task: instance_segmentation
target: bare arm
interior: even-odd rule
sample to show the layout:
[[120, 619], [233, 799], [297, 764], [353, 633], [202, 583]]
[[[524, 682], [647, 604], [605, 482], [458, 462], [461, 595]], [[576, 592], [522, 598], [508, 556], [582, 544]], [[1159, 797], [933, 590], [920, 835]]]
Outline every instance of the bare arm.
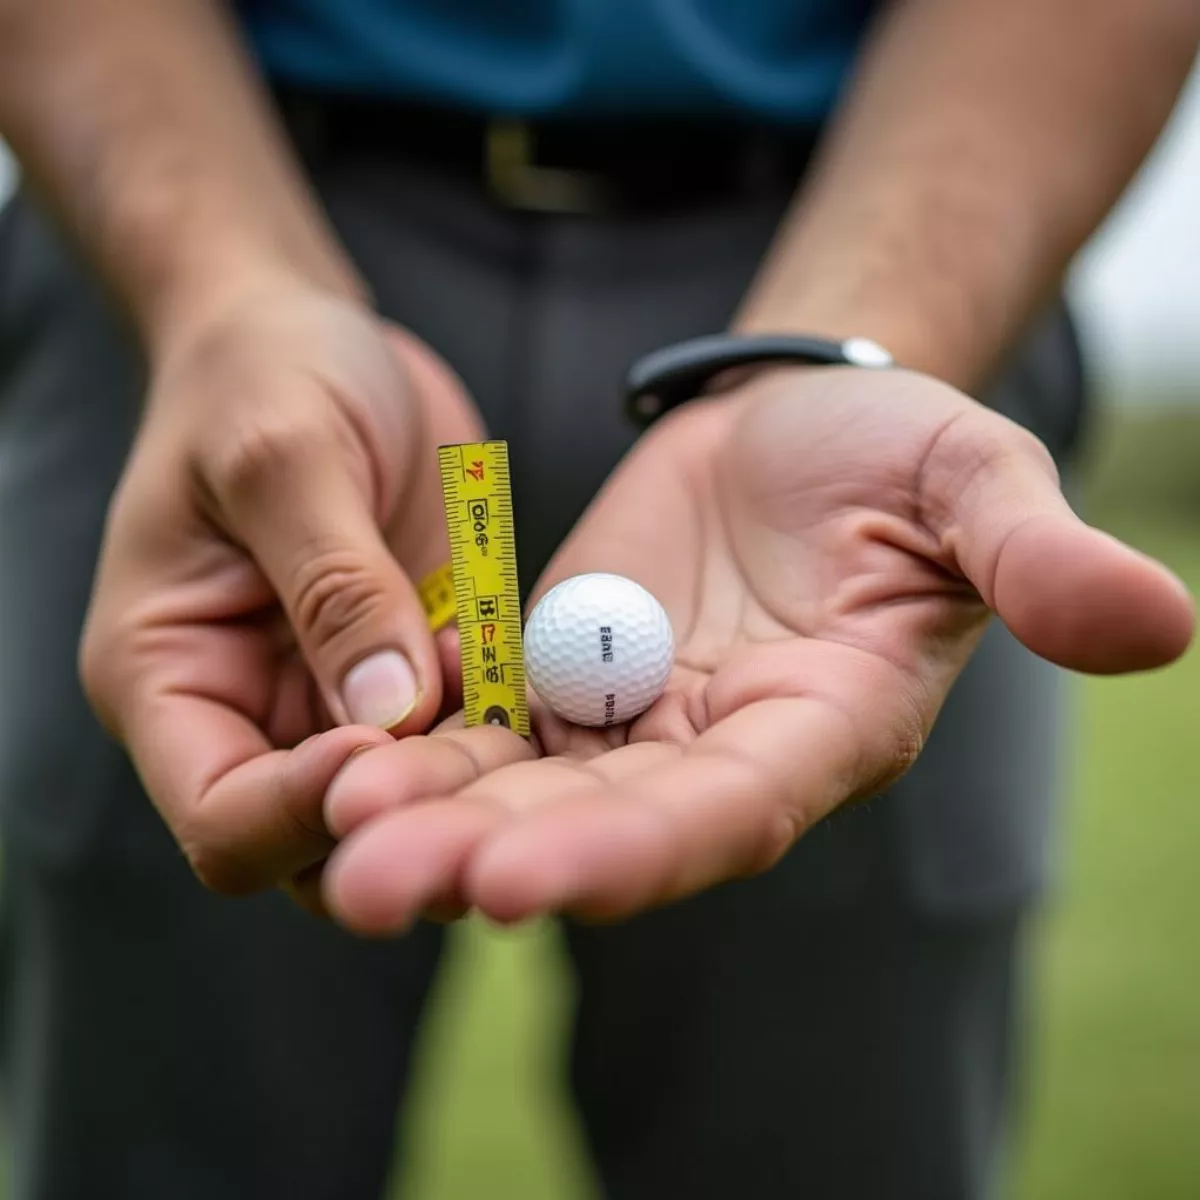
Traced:
[[469, 398], [434, 353], [369, 310], [366, 292], [293, 161], [220, 0], [0, 0], [0, 131], [12, 141], [28, 173], [132, 315], [146, 346], [149, 381], [141, 421], [108, 513], [80, 654], [82, 682], [98, 716], [125, 747], [156, 806], [202, 880], [235, 893], [304, 879], [330, 850], [321, 812], [325, 785], [355, 748], [427, 727], [440, 709], [448, 677], [413, 583], [448, 558], [434, 446], [482, 435]]
[[1118, 197], [1157, 137], [1185, 80], [1200, 37], [1200, 5], [1193, 0], [899, 0], [888, 13], [865, 56], [812, 184], [803, 191], [741, 313], [742, 328], [769, 330], [792, 329], [873, 336], [893, 350], [900, 362], [969, 389], [976, 388]]
[[187, 322], [231, 292], [291, 276], [350, 295], [363, 288], [308, 195], [220, 3], [209, 0], [0, 0], [0, 132], [10, 141], [34, 183], [47, 194], [98, 269], [130, 309], [151, 346], [180, 321]]
[[[993, 613], [1031, 651], [1070, 669], [1115, 674], [1175, 660], [1193, 637], [1193, 608], [1183, 586], [1161, 567], [1082, 522], [1065, 501], [1049, 456], [1026, 431], [930, 375], [973, 388], [1028, 317], [1146, 153], [1168, 113], [1200, 30], [1196, 0], [899, 0], [869, 50], [816, 179], [800, 198], [740, 316], [742, 328], [872, 334], [924, 372], [755, 371], [710, 404], [684, 405], [639, 441], [560, 550], [536, 592], [581, 571], [615, 571], [640, 580], [664, 603], [680, 641], [668, 692], [623, 735], [588, 742], [544, 717], [537, 732], [550, 757], [529, 763], [534, 748], [469, 728], [453, 753], [435, 739], [406, 739], [357, 756], [328, 791], [326, 813], [342, 839], [332, 855], [323, 893], [337, 918], [371, 934], [406, 928], [421, 911], [470, 906], [502, 922], [558, 911], [606, 922], [765, 870], [838, 804], [879, 793], [909, 768]], [[472, 763], [451, 796], [419, 784], [440, 754], [458, 763]]]

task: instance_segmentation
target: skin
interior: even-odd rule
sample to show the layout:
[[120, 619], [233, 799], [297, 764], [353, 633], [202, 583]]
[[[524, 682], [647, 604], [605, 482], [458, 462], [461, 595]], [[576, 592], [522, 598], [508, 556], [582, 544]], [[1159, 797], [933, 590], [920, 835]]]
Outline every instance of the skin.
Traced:
[[[1083, 524], [1065, 503], [1043, 446], [971, 399], [1134, 172], [1166, 119], [1200, 37], [1200, 10], [1183, 0], [910, 0], [892, 5], [872, 40], [814, 177], [798, 198], [736, 320], [736, 328], [871, 335], [890, 348], [907, 371], [765, 371], [680, 412], [639, 442], [555, 558], [538, 590], [580, 570], [616, 570], [639, 579], [664, 601], [679, 634], [679, 663], [664, 699], [629, 728], [600, 735], [569, 729], [539, 711], [534, 742], [453, 718], [423, 734], [453, 703], [454, 639], [427, 631], [410, 581], [445, 557], [433, 446], [479, 435], [477, 416], [449, 368], [411, 337], [384, 324], [305, 188], [218, 7], [196, 0], [0, 1], [0, 127], [129, 314], [145, 345], [152, 381], [141, 430], [112, 508], [80, 660], [94, 708], [128, 748], [151, 796], [204, 884], [233, 895], [276, 885], [362, 934], [394, 935], [423, 913], [449, 918], [471, 906], [505, 922], [552, 910], [609, 920], [769, 866], [826, 811], [881, 789], [913, 762], [949, 688], [994, 613], [1034, 652], [1074, 670], [1115, 673], [1159, 667], [1181, 655], [1193, 632], [1192, 601], [1168, 570]], [[400, 653], [408, 683], [386, 695], [359, 668]]]
[[[331, 844], [316, 799], [350, 752], [428, 727], [444, 704], [456, 701], [457, 641], [452, 635], [434, 643], [412, 583], [449, 558], [436, 457], [427, 447], [482, 436], [473, 407], [446, 366], [416, 340], [337, 298], [290, 291], [235, 312], [174, 352], [159, 371], [124, 478], [114, 498], [82, 650], [84, 676], [99, 715], [127, 745], [146, 786], [202, 880], [217, 891], [243, 894], [288, 878]], [[384, 646], [401, 649], [425, 684], [410, 708], [386, 720], [391, 732], [355, 725], [338, 686], [355, 664]]]
[[[600, 564], [643, 581], [662, 601], [678, 634], [677, 662], [664, 697], [627, 728], [602, 733], [574, 730], [539, 709], [535, 747], [502, 730], [454, 728], [372, 750], [349, 762], [326, 793], [326, 820], [341, 842], [325, 875], [325, 898], [340, 920], [367, 933], [394, 933], [426, 908], [445, 914], [473, 904], [501, 922], [562, 909], [585, 919], [613, 919], [770, 866], [813, 824], [842, 802], [875, 794], [911, 764], [993, 610], [1035, 652], [1073, 669], [1113, 674], [1169, 661], [1185, 646], [1193, 627], [1187, 594], [1160, 567], [1079, 521], [1063, 500], [1050, 457], [1029, 435], [949, 388], [909, 374], [814, 372], [800, 380], [783, 372], [762, 378], [732, 399], [689, 409], [648, 438], [619, 470], [550, 568], [543, 586]], [[873, 419], [884, 408], [902, 415], [891, 422]]]

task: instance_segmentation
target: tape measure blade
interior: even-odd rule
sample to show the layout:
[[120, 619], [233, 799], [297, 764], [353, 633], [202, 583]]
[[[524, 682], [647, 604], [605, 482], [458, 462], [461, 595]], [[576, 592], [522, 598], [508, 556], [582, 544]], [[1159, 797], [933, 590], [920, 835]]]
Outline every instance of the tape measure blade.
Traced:
[[491, 723], [508, 725], [523, 736], [530, 734], [523, 661], [522, 620], [507, 444], [501, 440], [439, 446], [439, 461], [450, 546], [456, 610], [461, 644], [465, 719], [468, 725]]

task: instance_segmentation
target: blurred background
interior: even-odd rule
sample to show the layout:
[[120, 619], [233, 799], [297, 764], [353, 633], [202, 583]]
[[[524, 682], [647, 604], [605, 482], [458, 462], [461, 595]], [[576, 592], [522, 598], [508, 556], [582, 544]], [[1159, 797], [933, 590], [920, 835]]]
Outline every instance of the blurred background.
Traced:
[[[1013, 1200], [1194, 1200], [1200, 1192], [1200, 875], [1193, 863], [1200, 841], [1200, 653], [1168, 671], [1125, 680], [1077, 680], [1065, 859], [1037, 932], [1039, 972], [1031, 983], [1028, 1009], [1029, 1057], [1020, 1081], [1024, 1100], [1007, 1194]], [[1200, 70], [1158, 148], [1118, 210], [1076, 263], [1071, 284], [1101, 402], [1092, 430], [1081, 498], [1086, 517], [1169, 564], [1200, 593]], [[519, 1196], [524, 1200], [592, 1200], [577, 1131], [561, 1093], [561, 1035], [572, 999], [552, 926], [499, 934], [469, 922], [457, 931], [456, 950], [439, 984], [403, 1129], [407, 1147], [403, 1194], [411, 1200], [478, 1200], [484, 1196]], [[0, 145], [0, 202], [16, 172]]]

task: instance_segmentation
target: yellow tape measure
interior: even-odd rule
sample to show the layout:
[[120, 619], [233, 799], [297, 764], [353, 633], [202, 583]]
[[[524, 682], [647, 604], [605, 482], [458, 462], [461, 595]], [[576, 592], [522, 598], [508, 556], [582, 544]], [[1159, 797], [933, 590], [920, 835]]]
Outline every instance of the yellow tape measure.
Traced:
[[447, 563], [431, 572], [418, 583], [419, 596], [431, 631], [436, 633], [456, 617], [456, 604], [452, 566]]
[[454, 597], [461, 648], [466, 725], [496, 724], [508, 726], [524, 737], [530, 735], [522, 643], [522, 620], [507, 445], [503, 440], [439, 446], [439, 461], [450, 546]]

